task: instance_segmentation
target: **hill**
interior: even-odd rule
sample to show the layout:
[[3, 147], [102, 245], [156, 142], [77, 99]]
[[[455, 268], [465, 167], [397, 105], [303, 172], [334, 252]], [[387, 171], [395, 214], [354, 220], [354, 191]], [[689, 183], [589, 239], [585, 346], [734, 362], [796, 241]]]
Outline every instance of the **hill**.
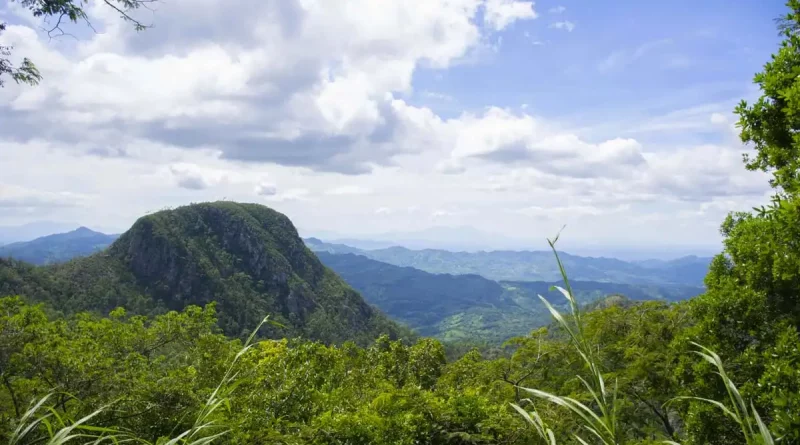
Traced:
[[61, 233], [70, 231], [75, 229], [80, 224], [62, 222], [46, 221], [35, 221], [23, 225], [7, 226], [0, 226], [0, 245], [6, 245], [18, 242], [26, 242], [44, 236], [56, 233]]
[[261, 205], [218, 202], [192, 205], [160, 212], [140, 218], [129, 231], [120, 236], [107, 250], [62, 264], [38, 268], [3, 259], [0, 263], [0, 295], [22, 294], [36, 301], [46, 301], [57, 309], [67, 313], [89, 310], [105, 313], [121, 305], [137, 313], [154, 313], [217, 302], [219, 324], [226, 334], [238, 336], [246, 333], [267, 314], [285, 325], [284, 329], [272, 328], [271, 335], [284, 337], [299, 335], [328, 342], [355, 340], [363, 343], [385, 332], [396, 338], [408, 333], [367, 304], [360, 295], [329, 269], [303, 244], [290, 220], [282, 214]]
[[[551, 302], [561, 307], [563, 299], [550, 292], [550, 287], [559, 282], [497, 282], [475, 275], [433, 274], [409, 267], [395, 266], [350, 253], [340, 254], [318, 252], [319, 259], [362, 294], [366, 300], [393, 318], [405, 323], [423, 335], [436, 337], [447, 340], [476, 339], [497, 344], [510, 337], [528, 334], [532, 329], [551, 323], [551, 316], [536, 295], [552, 296]], [[623, 295], [634, 300], [682, 300], [701, 293], [702, 287], [639, 285], [577, 281], [572, 283], [576, 298], [585, 303], [592, 302], [610, 295]]]
[[[308, 245], [313, 250], [334, 253], [356, 253], [375, 260], [398, 266], [411, 267], [435, 274], [477, 274], [494, 281], [556, 281], [561, 277], [550, 251], [505, 251], [455, 252], [433, 249], [413, 250], [402, 247], [369, 250], [359, 249], [341, 244], [329, 244], [316, 239]], [[629, 262], [611, 258], [597, 257], [585, 257], [562, 253], [561, 258], [574, 280], [633, 284], [702, 286], [711, 258], [687, 257], [671, 261]]]
[[117, 239], [119, 235], [108, 235], [82, 227], [70, 232], [45, 236], [26, 242], [17, 242], [0, 247], [0, 257], [10, 257], [33, 264], [42, 265], [64, 262], [76, 257], [89, 255], [106, 248]]

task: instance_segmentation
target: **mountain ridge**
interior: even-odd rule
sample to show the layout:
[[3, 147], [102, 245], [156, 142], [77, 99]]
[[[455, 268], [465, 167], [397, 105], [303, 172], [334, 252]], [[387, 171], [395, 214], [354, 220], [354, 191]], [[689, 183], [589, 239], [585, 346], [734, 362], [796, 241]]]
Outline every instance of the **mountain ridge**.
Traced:
[[11, 257], [35, 264], [44, 265], [67, 261], [77, 256], [84, 256], [89, 255], [105, 248], [117, 239], [119, 235], [109, 235], [91, 230], [82, 226], [69, 232], [43, 236], [27, 242], [17, 242], [0, 246], [0, 257]]
[[[45, 301], [65, 312], [88, 310], [104, 312], [123, 306], [137, 313], [155, 313], [216, 302], [220, 326], [228, 335], [244, 335], [266, 315], [285, 325], [286, 329], [268, 328], [271, 336], [302, 336], [334, 343], [353, 340], [365, 343], [383, 333], [396, 337], [407, 335], [408, 331], [392, 322], [362, 299], [360, 295], [321, 262], [303, 243], [292, 223], [286, 216], [264, 206], [223, 201], [189, 205], [144, 216], [104, 251], [56, 265], [31, 269], [17, 265], [16, 271], [39, 276], [39, 289], [17, 289], [7, 277], [11, 272], [0, 273], [0, 294], [21, 294], [38, 301]], [[5, 260], [0, 266], [14, 270], [14, 262]]]
[[[318, 258], [363, 295], [365, 299], [394, 319], [401, 321], [425, 336], [432, 336], [445, 340], [479, 339], [497, 344], [511, 337], [525, 335], [535, 328], [547, 325], [552, 321], [550, 313], [537, 296], [545, 295], [555, 307], [564, 309], [565, 300], [550, 292], [553, 285], [562, 285], [561, 281], [545, 282], [496, 282], [475, 274], [469, 275], [434, 274], [410, 267], [397, 266], [377, 261], [364, 256], [350, 253], [337, 254], [317, 251]], [[632, 300], [658, 300], [671, 302], [686, 299], [704, 292], [702, 287], [641, 285], [579, 281], [570, 281], [579, 303], [591, 303], [611, 295], [623, 295]]]
[[[397, 266], [408, 266], [431, 273], [476, 274], [495, 281], [556, 281], [561, 278], [550, 251], [524, 251], [504, 250], [469, 252], [456, 252], [438, 249], [414, 250], [399, 246], [373, 250], [359, 249], [343, 244], [326, 243], [316, 238], [305, 238], [306, 243], [311, 250], [333, 253], [352, 253]], [[560, 254], [572, 278], [577, 280], [634, 284], [667, 284], [701, 286], [712, 258], [688, 256], [673, 260], [654, 260], [643, 264], [606, 257], [586, 257], [564, 253]]]

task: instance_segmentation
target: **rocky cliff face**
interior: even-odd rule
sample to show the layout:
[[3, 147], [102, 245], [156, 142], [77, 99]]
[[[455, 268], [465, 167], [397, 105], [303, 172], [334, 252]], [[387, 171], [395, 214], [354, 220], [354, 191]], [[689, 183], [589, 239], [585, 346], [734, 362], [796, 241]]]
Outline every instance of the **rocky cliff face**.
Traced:
[[368, 340], [382, 333], [398, 336], [406, 332], [367, 304], [360, 295], [320, 262], [304, 244], [290, 220], [284, 215], [261, 205], [218, 202], [191, 205], [142, 217], [105, 252], [52, 268], [56, 281], [69, 283], [67, 288], [54, 291], [59, 296], [53, 299], [64, 311], [89, 310], [107, 311], [120, 304], [141, 311], [160, 311], [216, 302], [221, 326], [229, 335], [243, 335], [268, 314], [287, 327], [273, 328], [270, 334], [276, 336], [304, 336], [325, 341]]

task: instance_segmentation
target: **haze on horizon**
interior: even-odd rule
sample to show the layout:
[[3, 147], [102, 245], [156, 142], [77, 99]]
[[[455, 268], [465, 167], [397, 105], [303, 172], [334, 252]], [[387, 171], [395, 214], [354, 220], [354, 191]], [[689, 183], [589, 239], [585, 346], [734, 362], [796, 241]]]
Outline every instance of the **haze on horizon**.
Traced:
[[394, 3], [377, 7], [371, 0], [353, 1], [339, 9], [324, 1], [205, 0], [201, 9], [194, 1], [174, 0], [142, 13], [156, 26], [138, 35], [107, 8], [95, 5], [88, 10], [97, 34], [77, 26], [75, 39], [49, 39], [38, 22], [16, 3], [0, 0], [0, 21], [10, 22], [0, 44], [15, 46], [15, 55], [32, 57], [45, 78], [37, 88], [9, 83], [0, 92], [0, 227], [46, 221], [122, 231], [145, 213], [195, 202], [224, 199], [265, 204], [290, 216], [305, 237], [376, 239], [454, 228], [448, 243], [499, 248], [540, 246], [566, 223], [565, 246], [600, 251], [635, 249], [656, 252], [671, 248], [704, 254], [719, 250], [718, 226], [726, 213], [763, 204], [769, 195], [766, 174], [744, 170], [732, 110], [740, 99], [758, 97], [751, 80], [780, 40], [772, 20], [782, 13], [782, 1], [645, 2], [626, 0], [601, 5], [591, 1], [462, 0]]

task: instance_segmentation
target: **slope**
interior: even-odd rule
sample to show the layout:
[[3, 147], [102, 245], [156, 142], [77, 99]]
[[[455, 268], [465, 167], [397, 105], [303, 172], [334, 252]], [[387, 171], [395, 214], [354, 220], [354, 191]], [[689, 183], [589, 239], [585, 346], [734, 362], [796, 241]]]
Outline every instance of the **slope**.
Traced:
[[10, 257], [37, 265], [44, 265], [68, 261], [76, 257], [86, 256], [106, 248], [117, 239], [119, 235], [108, 235], [82, 227], [70, 232], [45, 236], [26, 242], [17, 242], [0, 247], [0, 257]]
[[[495, 282], [477, 275], [432, 274], [409, 267], [401, 267], [373, 260], [361, 255], [318, 252], [319, 259], [361, 293], [366, 300], [393, 318], [405, 323], [423, 335], [449, 340], [464, 339], [478, 339], [492, 343], [498, 343], [512, 336], [522, 335], [551, 322], [551, 317], [537, 295], [549, 296], [549, 289], [558, 282]], [[582, 302], [590, 302], [611, 295], [623, 295], [634, 300], [680, 300], [702, 293], [701, 287], [640, 285], [577, 281], [572, 283], [577, 298]], [[559, 307], [564, 299], [555, 297], [550, 300]]]
[[24, 294], [31, 299], [50, 302], [56, 309], [66, 312], [89, 310], [106, 312], [118, 306], [123, 306], [138, 313], [154, 313], [217, 302], [220, 326], [227, 335], [243, 335], [268, 313], [286, 328], [271, 328], [270, 335], [283, 337], [299, 335], [328, 342], [352, 340], [364, 343], [385, 332], [395, 337], [406, 335], [406, 331], [369, 306], [361, 297], [306, 248], [289, 218], [262, 205], [218, 202], [191, 205], [142, 217], [105, 251], [58, 265], [37, 269], [6, 259], [0, 266], [0, 291], [4, 294]]

